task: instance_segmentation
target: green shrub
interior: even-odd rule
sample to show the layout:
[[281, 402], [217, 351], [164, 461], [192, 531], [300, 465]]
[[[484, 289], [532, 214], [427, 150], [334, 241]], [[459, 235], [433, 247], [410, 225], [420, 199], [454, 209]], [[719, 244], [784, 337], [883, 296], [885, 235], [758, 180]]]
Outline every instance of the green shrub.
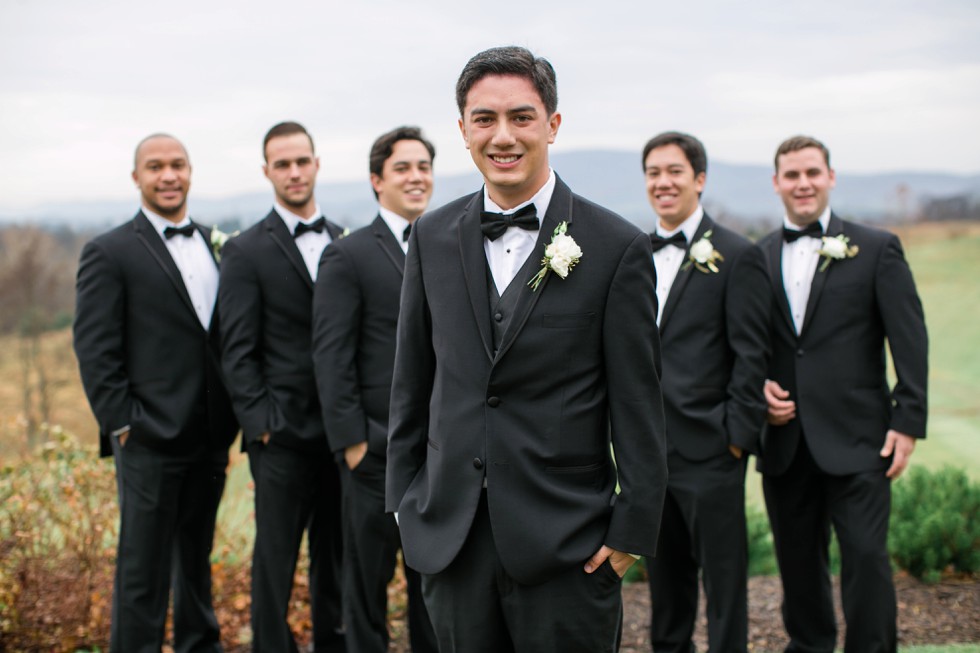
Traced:
[[779, 573], [773, 546], [773, 538], [769, 521], [764, 509], [749, 503], [746, 507], [746, 526], [748, 545], [748, 576], [773, 575]]
[[918, 578], [934, 583], [946, 569], [969, 574], [980, 570], [980, 484], [970, 482], [964, 470], [950, 467], [945, 467], [935, 472], [916, 467], [893, 486], [889, 549], [893, 559], [898, 566]]

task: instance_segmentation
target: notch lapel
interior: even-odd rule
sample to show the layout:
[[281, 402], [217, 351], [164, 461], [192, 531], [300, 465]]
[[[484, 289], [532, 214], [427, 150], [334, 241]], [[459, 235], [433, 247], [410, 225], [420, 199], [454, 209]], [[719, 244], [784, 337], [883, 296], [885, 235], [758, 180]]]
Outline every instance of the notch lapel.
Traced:
[[[831, 263], [826, 269], [821, 272], [820, 268], [824, 261], [818, 261], [811, 284], [811, 288], [806, 307], [803, 324], [801, 329], [800, 336], [804, 334], [812, 319], [828, 277], [836, 266]], [[835, 237], [843, 233], [843, 225], [841, 220], [837, 216], [832, 213], [830, 219], [826, 235], [828, 237]]]
[[[297, 271], [311, 292], [313, 288], [313, 281], [300, 252], [295, 244], [293, 236], [289, 232], [284, 222], [274, 209], [264, 220], [266, 230], [270, 237], [280, 249]], [[331, 231], [331, 226], [328, 222], [328, 232]]]
[[[554, 231], [561, 221], [567, 222], [569, 235], [574, 237], [572, 207], [572, 192], [560, 179], [556, 177], [556, 184], [546, 215], [542, 217], [537, 241], [529, 257], [535, 262], [531, 267], [535, 273], [538, 268], [537, 262], [543, 258], [545, 249], [551, 241]], [[511, 283], [520, 283], [520, 289], [514, 316], [502, 337], [496, 360], [500, 360], [509, 349], [526, 323], [534, 307], [540, 298], [547, 290], [548, 283], [551, 277], [555, 276], [553, 272], [549, 272], [534, 291], [528, 284], [531, 277], [525, 278], [516, 277]]]
[[714, 228], [715, 224], [705, 212], [691, 241], [687, 244], [684, 260], [681, 264], [667, 297], [662, 314], [659, 328], [662, 333], [669, 319], [677, 305], [687, 285], [695, 272], [695, 266], [690, 262], [689, 253], [692, 245], [704, 236], [706, 232]]
[[183, 281], [180, 271], [162, 239], [141, 210], [134, 220], [134, 229], [139, 240], [148, 250], [153, 258], [164, 271], [170, 280], [182, 301], [195, 317], [195, 321], [200, 324], [197, 314]]
[[406, 256], [387, 224], [379, 215], [375, 218], [370, 227], [377, 243], [387, 258], [395, 268], [401, 277], [403, 275]]
[[483, 236], [480, 226], [480, 215], [482, 208], [483, 194], [481, 190], [473, 195], [460, 217], [457, 228], [462, 268], [470, 303], [488, 359], [493, 360], [493, 344], [489, 321], [489, 304], [487, 280], [487, 262], [483, 244]]
[[763, 250], [768, 260], [769, 275], [773, 288], [774, 297], [781, 313], [788, 326], [790, 333], [796, 335], [796, 329], [793, 322], [782, 274], [782, 267], [781, 258], [783, 243], [781, 232], [776, 232]]

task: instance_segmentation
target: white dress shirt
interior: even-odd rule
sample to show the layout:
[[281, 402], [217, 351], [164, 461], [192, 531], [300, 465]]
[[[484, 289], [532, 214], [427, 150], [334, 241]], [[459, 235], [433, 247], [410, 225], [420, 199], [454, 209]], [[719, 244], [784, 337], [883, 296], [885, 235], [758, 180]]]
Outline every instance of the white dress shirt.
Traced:
[[[659, 327], [663, 310], [673, 283], [686, 257], [686, 250], [672, 245], [667, 245], [652, 255], [657, 277], [657, 283], [656, 290], [658, 303], [657, 322]], [[695, 211], [676, 228], [668, 231], [658, 222], [655, 233], [665, 238], [669, 238], [679, 232], [683, 232], [689, 247], [700, 225], [704, 212], [700, 203]]]
[[199, 319], [205, 330], [209, 328], [216, 300], [218, 284], [218, 271], [209, 244], [197, 229], [191, 237], [176, 235], [168, 239], [163, 234], [167, 227], [182, 227], [192, 223], [188, 217], [176, 224], [150, 211], [144, 206], [141, 210], [162, 239], [181, 275], [184, 284]]
[[[322, 232], [308, 231], [293, 239], [300, 252], [313, 281], [316, 281], [320, 258], [324, 249], [333, 240], [325, 227]], [[274, 205], [275, 210], [285, 224], [291, 236], [299, 223], [309, 224], [321, 217], [322, 213], [320, 208], [317, 204], [314, 213], [309, 219], [304, 219], [287, 209], [276, 201]]]
[[407, 219], [383, 207], [379, 207], [379, 213], [381, 217], [385, 222], [406, 255], [408, 251], [408, 239], [403, 240], [404, 230], [412, 224]]
[[[784, 242], [782, 247], [781, 268], [785, 292], [787, 297], [796, 333], [800, 334], [804, 320], [812, 283], [819, 261], [818, 251], [822, 246], [822, 239], [803, 236], [792, 243]], [[825, 235], [828, 229], [831, 211], [829, 205], [818, 220]], [[800, 227], [792, 223], [784, 216], [783, 226], [788, 230], [801, 231]]]
[[[540, 230], [527, 230], [513, 226], [494, 241], [484, 238], [484, 247], [488, 263], [498, 294], [502, 295], [522, 267], [533, 250]], [[533, 203], [540, 222], [546, 214], [556, 183], [555, 172], [551, 170], [548, 180], [531, 199], [505, 211], [491, 200], [485, 186], [483, 191], [484, 199], [484, 211], [494, 212], [509, 215], [528, 205]]]

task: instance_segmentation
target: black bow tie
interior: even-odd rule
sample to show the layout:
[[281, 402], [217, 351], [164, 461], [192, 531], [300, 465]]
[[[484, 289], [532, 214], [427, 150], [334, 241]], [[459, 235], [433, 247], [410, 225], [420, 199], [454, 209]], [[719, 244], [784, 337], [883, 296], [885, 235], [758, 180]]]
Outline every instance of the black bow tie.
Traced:
[[168, 240], [176, 236], [192, 237], [195, 231], [193, 223], [189, 223], [182, 227], [177, 227], [169, 226], [164, 229], [164, 237]]
[[412, 229], [412, 225], [410, 222], [403, 231], [402, 236], [402, 242], [407, 242], [409, 238]]
[[324, 231], [326, 224], [326, 219], [322, 216], [310, 223], [298, 222], [294, 230], [293, 237], [297, 238], [305, 233], [312, 231], [317, 233], [321, 233]]
[[669, 245], [673, 245], [683, 250], [687, 248], [687, 240], [683, 232], [680, 231], [669, 237], [664, 237], [655, 232], [650, 234], [652, 249], [654, 253]]
[[821, 238], [823, 234], [823, 230], [821, 225], [818, 221], [809, 224], [801, 230], [794, 230], [783, 226], [783, 238], [786, 243], [792, 243], [802, 237], [806, 236], [814, 238]]
[[494, 241], [505, 233], [509, 227], [518, 227], [525, 230], [534, 231], [539, 229], [539, 222], [534, 204], [529, 204], [516, 212], [508, 215], [491, 212], [481, 212], [481, 229], [483, 233], [489, 240]]

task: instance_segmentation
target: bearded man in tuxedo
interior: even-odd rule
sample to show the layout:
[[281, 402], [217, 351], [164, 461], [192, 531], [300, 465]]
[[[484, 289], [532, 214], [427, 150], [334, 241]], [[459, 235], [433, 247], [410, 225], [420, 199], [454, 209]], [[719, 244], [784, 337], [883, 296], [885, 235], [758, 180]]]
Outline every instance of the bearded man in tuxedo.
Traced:
[[[871, 653], [896, 650], [896, 601], [887, 547], [891, 484], [907, 466], [917, 440], [926, 436], [927, 336], [921, 303], [899, 239], [893, 234], [843, 220], [830, 209], [830, 193], [836, 182], [826, 145], [805, 135], [785, 140], [776, 151], [773, 184], [785, 207], [783, 227], [758, 243], [766, 256], [772, 302], [770, 326], [772, 355], [764, 391], [768, 406], [768, 426], [759, 463], [784, 591], [783, 619], [791, 641], [786, 651], [833, 652], [837, 638], [828, 557], [831, 526], [837, 534], [841, 554], [841, 593], [846, 626], [846, 653]], [[886, 375], [886, 341], [892, 356], [898, 382], [890, 388]]]
[[342, 230], [323, 216], [313, 192], [319, 165], [310, 133], [296, 122], [283, 122], [271, 128], [263, 141], [264, 171], [276, 194], [273, 209], [259, 222], [225, 244], [218, 301], [225, 319], [222, 324], [222, 358], [234, 406], [243, 430], [243, 440], [255, 485], [256, 538], [253, 555], [251, 615], [254, 653], [294, 653], [298, 650], [286, 618], [303, 531], [308, 532], [310, 563], [310, 591], [315, 653], [344, 652], [340, 575], [342, 552], [340, 483], [337, 468], [328, 448], [314, 375], [311, 344], [313, 286], [323, 250], [342, 235]]
[[484, 178], [484, 187], [420, 218], [411, 231], [402, 292], [389, 427], [386, 508], [398, 516], [406, 564], [423, 573], [423, 592], [442, 652], [603, 652], [616, 650], [622, 612], [620, 579], [637, 555], [654, 554], [666, 479], [655, 289], [649, 237], [622, 218], [576, 195], [550, 168], [548, 151], [561, 125], [554, 68], [522, 47], [502, 47], [479, 52], [465, 66], [455, 87], [463, 141]]
[[210, 559], [217, 510], [224, 487], [229, 447], [239, 430], [220, 373], [216, 300], [219, 273], [210, 230], [189, 220], [186, 203], [192, 169], [185, 147], [171, 135], [155, 134], [143, 139], [136, 148], [133, 177], [141, 195], [141, 208], [132, 220], [90, 241], [83, 250], [78, 271], [74, 343], [84, 389], [99, 425], [101, 454], [115, 459], [120, 509], [120, 529], [112, 607], [110, 651], [148, 653], [161, 651], [171, 587], [173, 591], [174, 650], [180, 653], [221, 650], [218, 624], [212, 607]]

